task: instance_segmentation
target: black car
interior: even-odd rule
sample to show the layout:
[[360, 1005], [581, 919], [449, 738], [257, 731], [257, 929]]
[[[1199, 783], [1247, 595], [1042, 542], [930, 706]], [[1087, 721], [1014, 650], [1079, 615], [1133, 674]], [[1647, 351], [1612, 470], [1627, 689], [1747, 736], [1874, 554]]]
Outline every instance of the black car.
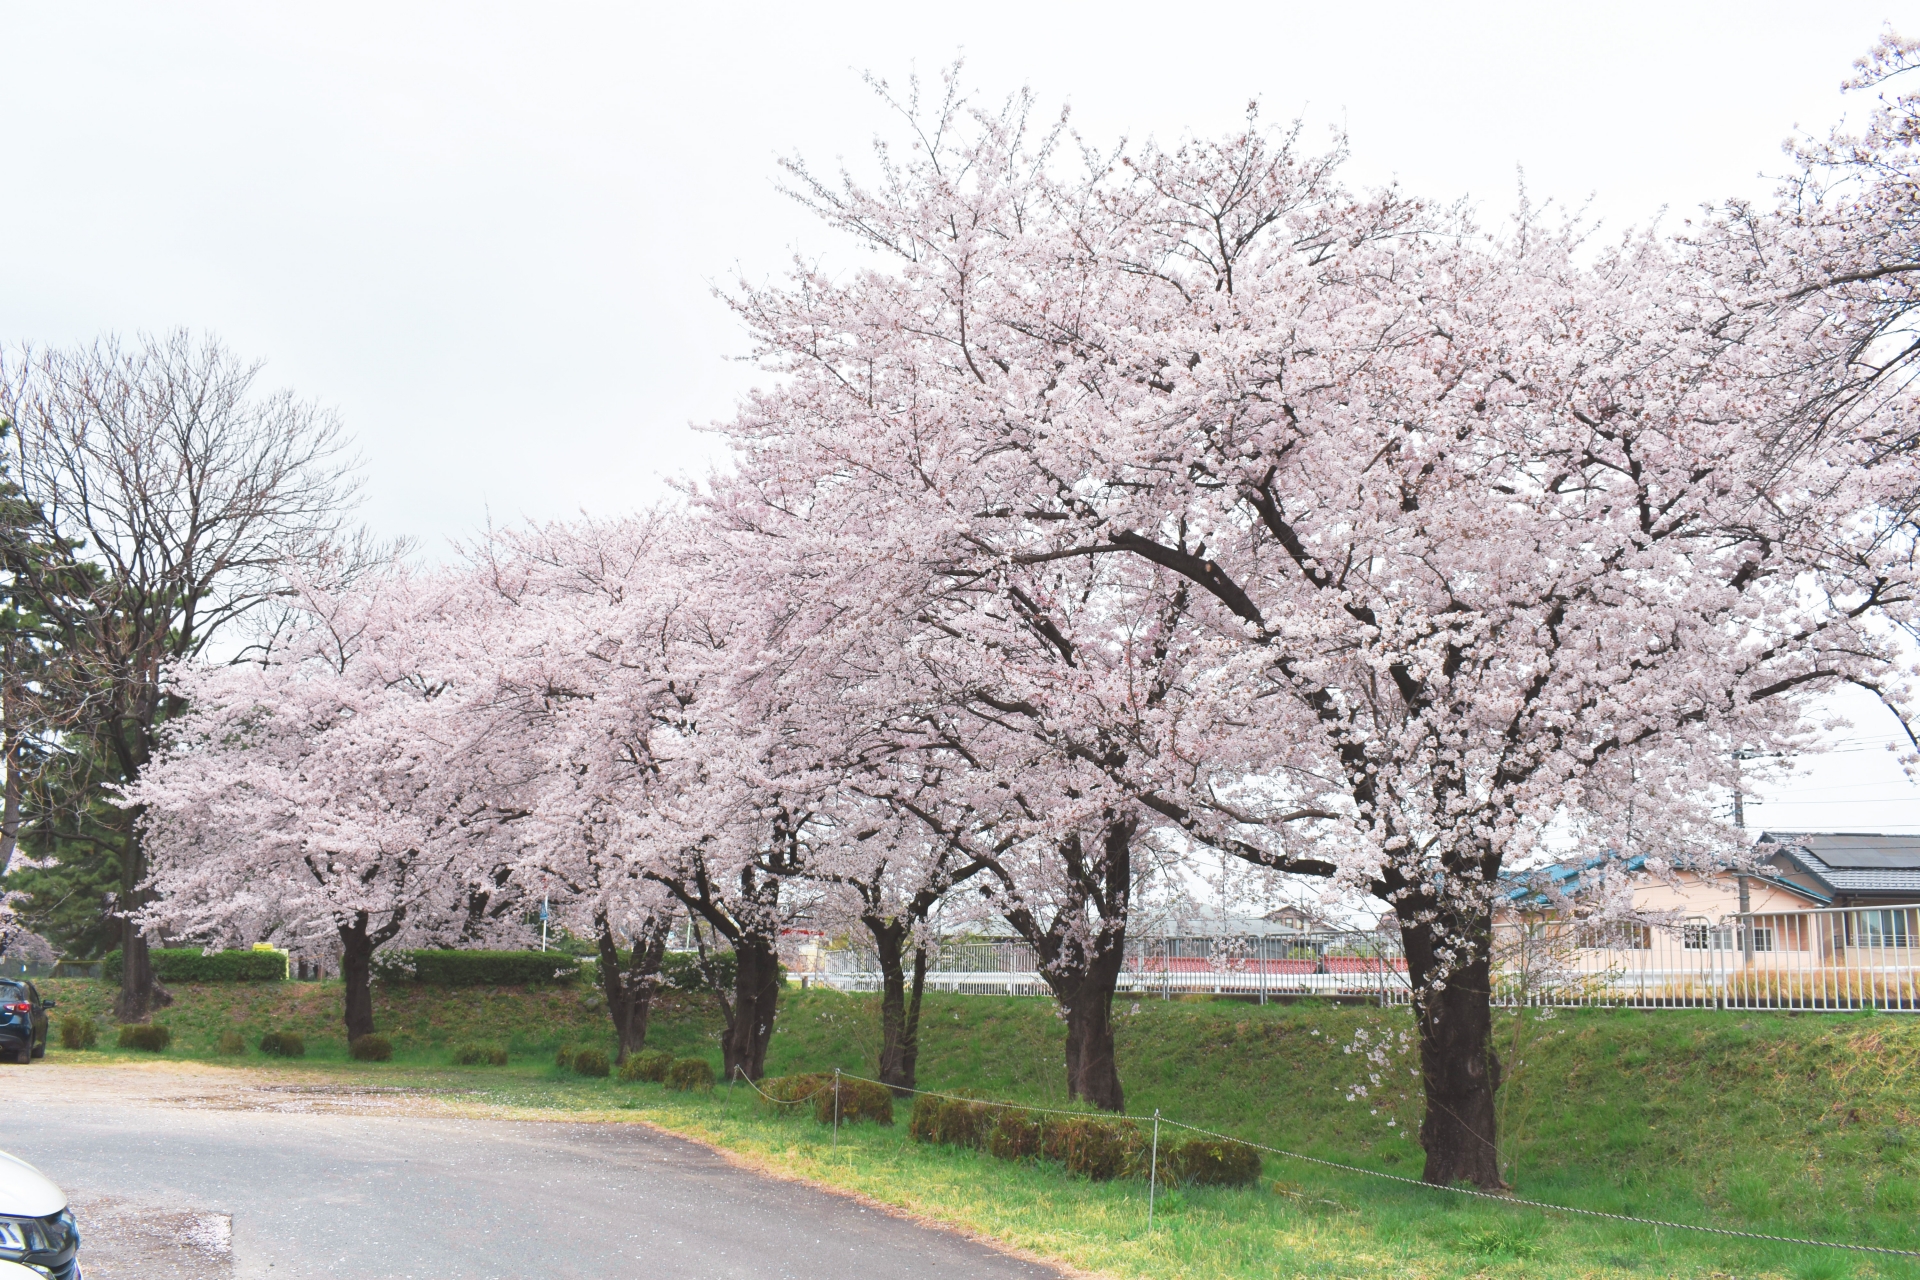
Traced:
[[28, 1063], [45, 1055], [49, 1024], [47, 1011], [55, 1007], [55, 1000], [41, 996], [33, 984], [24, 980], [0, 979], [0, 1059], [16, 1063]]

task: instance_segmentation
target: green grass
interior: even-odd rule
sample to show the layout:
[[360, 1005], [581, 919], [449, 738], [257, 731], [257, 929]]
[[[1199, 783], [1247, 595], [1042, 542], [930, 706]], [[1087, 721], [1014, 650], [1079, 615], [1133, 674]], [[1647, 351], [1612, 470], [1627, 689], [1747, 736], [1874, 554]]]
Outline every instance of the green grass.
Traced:
[[[834, 1153], [828, 1133], [808, 1119], [774, 1117], [744, 1088], [694, 1098], [643, 1085], [572, 1078], [550, 1065], [558, 1043], [609, 1045], [610, 1027], [578, 989], [508, 992], [400, 988], [376, 997], [376, 1018], [397, 1048], [393, 1064], [347, 1064], [333, 984], [185, 988], [160, 1017], [176, 1036], [168, 1057], [209, 1057], [220, 1030], [238, 1023], [253, 1045], [267, 1028], [305, 1034], [311, 1064], [384, 1082], [473, 1091], [495, 1104], [637, 1117], [726, 1146], [767, 1167], [855, 1191], [1090, 1269], [1131, 1276], [1428, 1275], [1920, 1277], [1909, 1262], [1549, 1215], [1270, 1157], [1257, 1190], [1185, 1190], [1162, 1208], [1148, 1237], [1143, 1185], [1086, 1183], [1047, 1166], [1012, 1166], [972, 1153], [917, 1146], [895, 1129], [853, 1128]], [[1783, 1234], [1920, 1250], [1920, 1021], [1898, 1016], [1585, 1011], [1519, 1021], [1501, 1014], [1510, 1177], [1519, 1195], [1573, 1206]], [[1367, 1064], [1342, 1049], [1361, 1028], [1375, 1035], [1406, 1028], [1402, 1012], [1149, 1000], [1119, 1018], [1119, 1055], [1130, 1108], [1385, 1172], [1418, 1177], [1421, 1152], [1406, 1132], [1418, 1118], [1402, 1089], [1347, 1102]], [[958, 1088], [1039, 1105], [1063, 1104], [1062, 1027], [1047, 1001], [929, 995], [919, 1073], [924, 1088]], [[877, 1047], [873, 998], [790, 990], [768, 1058], [771, 1072], [871, 1066]], [[659, 1011], [649, 1045], [718, 1062], [717, 1020], [704, 1002], [679, 998]], [[506, 1068], [451, 1069], [451, 1048], [466, 1041], [505, 1043], [515, 1057]], [[59, 1013], [103, 1011], [110, 995], [95, 983], [46, 983], [62, 1001]], [[137, 1059], [135, 1052], [62, 1053], [55, 1058]]]

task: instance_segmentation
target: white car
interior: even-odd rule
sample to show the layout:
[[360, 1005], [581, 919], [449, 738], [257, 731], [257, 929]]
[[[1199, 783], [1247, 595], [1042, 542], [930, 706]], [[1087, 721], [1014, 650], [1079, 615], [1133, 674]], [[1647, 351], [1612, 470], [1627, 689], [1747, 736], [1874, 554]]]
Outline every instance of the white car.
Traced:
[[26, 1162], [0, 1151], [0, 1280], [23, 1274], [46, 1280], [84, 1280], [77, 1256], [80, 1237], [66, 1197], [59, 1187]]

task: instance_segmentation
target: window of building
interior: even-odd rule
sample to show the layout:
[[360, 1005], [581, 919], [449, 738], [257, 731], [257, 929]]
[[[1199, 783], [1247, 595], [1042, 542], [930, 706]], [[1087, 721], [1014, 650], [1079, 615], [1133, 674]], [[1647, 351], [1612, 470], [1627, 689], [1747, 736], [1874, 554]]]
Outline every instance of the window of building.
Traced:
[[1867, 946], [1907, 946], [1912, 944], [1911, 911], [1895, 909], [1859, 910], [1851, 914], [1849, 921], [1853, 934], [1852, 945]]

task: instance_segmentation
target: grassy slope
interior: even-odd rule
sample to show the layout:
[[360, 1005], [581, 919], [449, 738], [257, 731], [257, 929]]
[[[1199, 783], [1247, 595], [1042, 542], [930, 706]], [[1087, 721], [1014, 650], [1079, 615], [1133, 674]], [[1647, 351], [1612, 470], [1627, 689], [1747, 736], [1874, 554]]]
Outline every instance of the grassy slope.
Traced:
[[[618, 1108], [732, 1146], [774, 1167], [874, 1195], [1082, 1265], [1128, 1275], [1748, 1274], [1920, 1276], [1920, 1268], [1899, 1262], [1553, 1217], [1271, 1158], [1259, 1191], [1184, 1193], [1148, 1239], [1138, 1185], [1090, 1185], [1048, 1168], [1013, 1168], [973, 1154], [915, 1147], [900, 1132], [863, 1128], [845, 1136], [837, 1157], [810, 1120], [769, 1120], [744, 1091], [691, 1100], [650, 1087], [563, 1078], [548, 1065], [557, 1043], [607, 1043], [605, 1016], [583, 1006], [582, 992], [437, 992], [413, 987], [379, 995], [375, 1014], [398, 1048], [388, 1073], [418, 1081], [487, 1079], [497, 1100], [564, 1109]], [[1503, 1025], [1513, 1078], [1504, 1094], [1518, 1193], [1581, 1207], [1920, 1249], [1920, 1021], [1885, 1015], [1801, 1016], [1590, 1011]], [[1364, 1010], [1149, 1001], [1120, 1021], [1119, 1048], [1130, 1108], [1407, 1176], [1420, 1168], [1407, 1100], [1345, 1100], [1367, 1067], [1343, 1048], [1360, 1028], [1376, 1035], [1404, 1028], [1404, 1014]], [[1045, 1001], [929, 996], [923, 1041], [921, 1084], [1043, 1104], [1061, 1104], [1061, 1027]], [[326, 984], [185, 989], [160, 1019], [173, 1027], [177, 1054], [207, 1054], [224, 1028], [300, 1030], [317, 1061], [341, 1060], [338, 987]], [[785, 1003], [769, 1060], [772, 1072], [870, 1065], [875, 1051], [872, 998], [794, 991]], [[714, 1017], [699, 1001], [663, 1009], [650, 1044], [718, 1061]], [[508, 1044], [516, 1062], [492, 1073], [448, 1071], [446, 1050], [464, 1040]], [[109, 994], [90, 982], [56, 982], [62, 1012], [104, 1013]]]

